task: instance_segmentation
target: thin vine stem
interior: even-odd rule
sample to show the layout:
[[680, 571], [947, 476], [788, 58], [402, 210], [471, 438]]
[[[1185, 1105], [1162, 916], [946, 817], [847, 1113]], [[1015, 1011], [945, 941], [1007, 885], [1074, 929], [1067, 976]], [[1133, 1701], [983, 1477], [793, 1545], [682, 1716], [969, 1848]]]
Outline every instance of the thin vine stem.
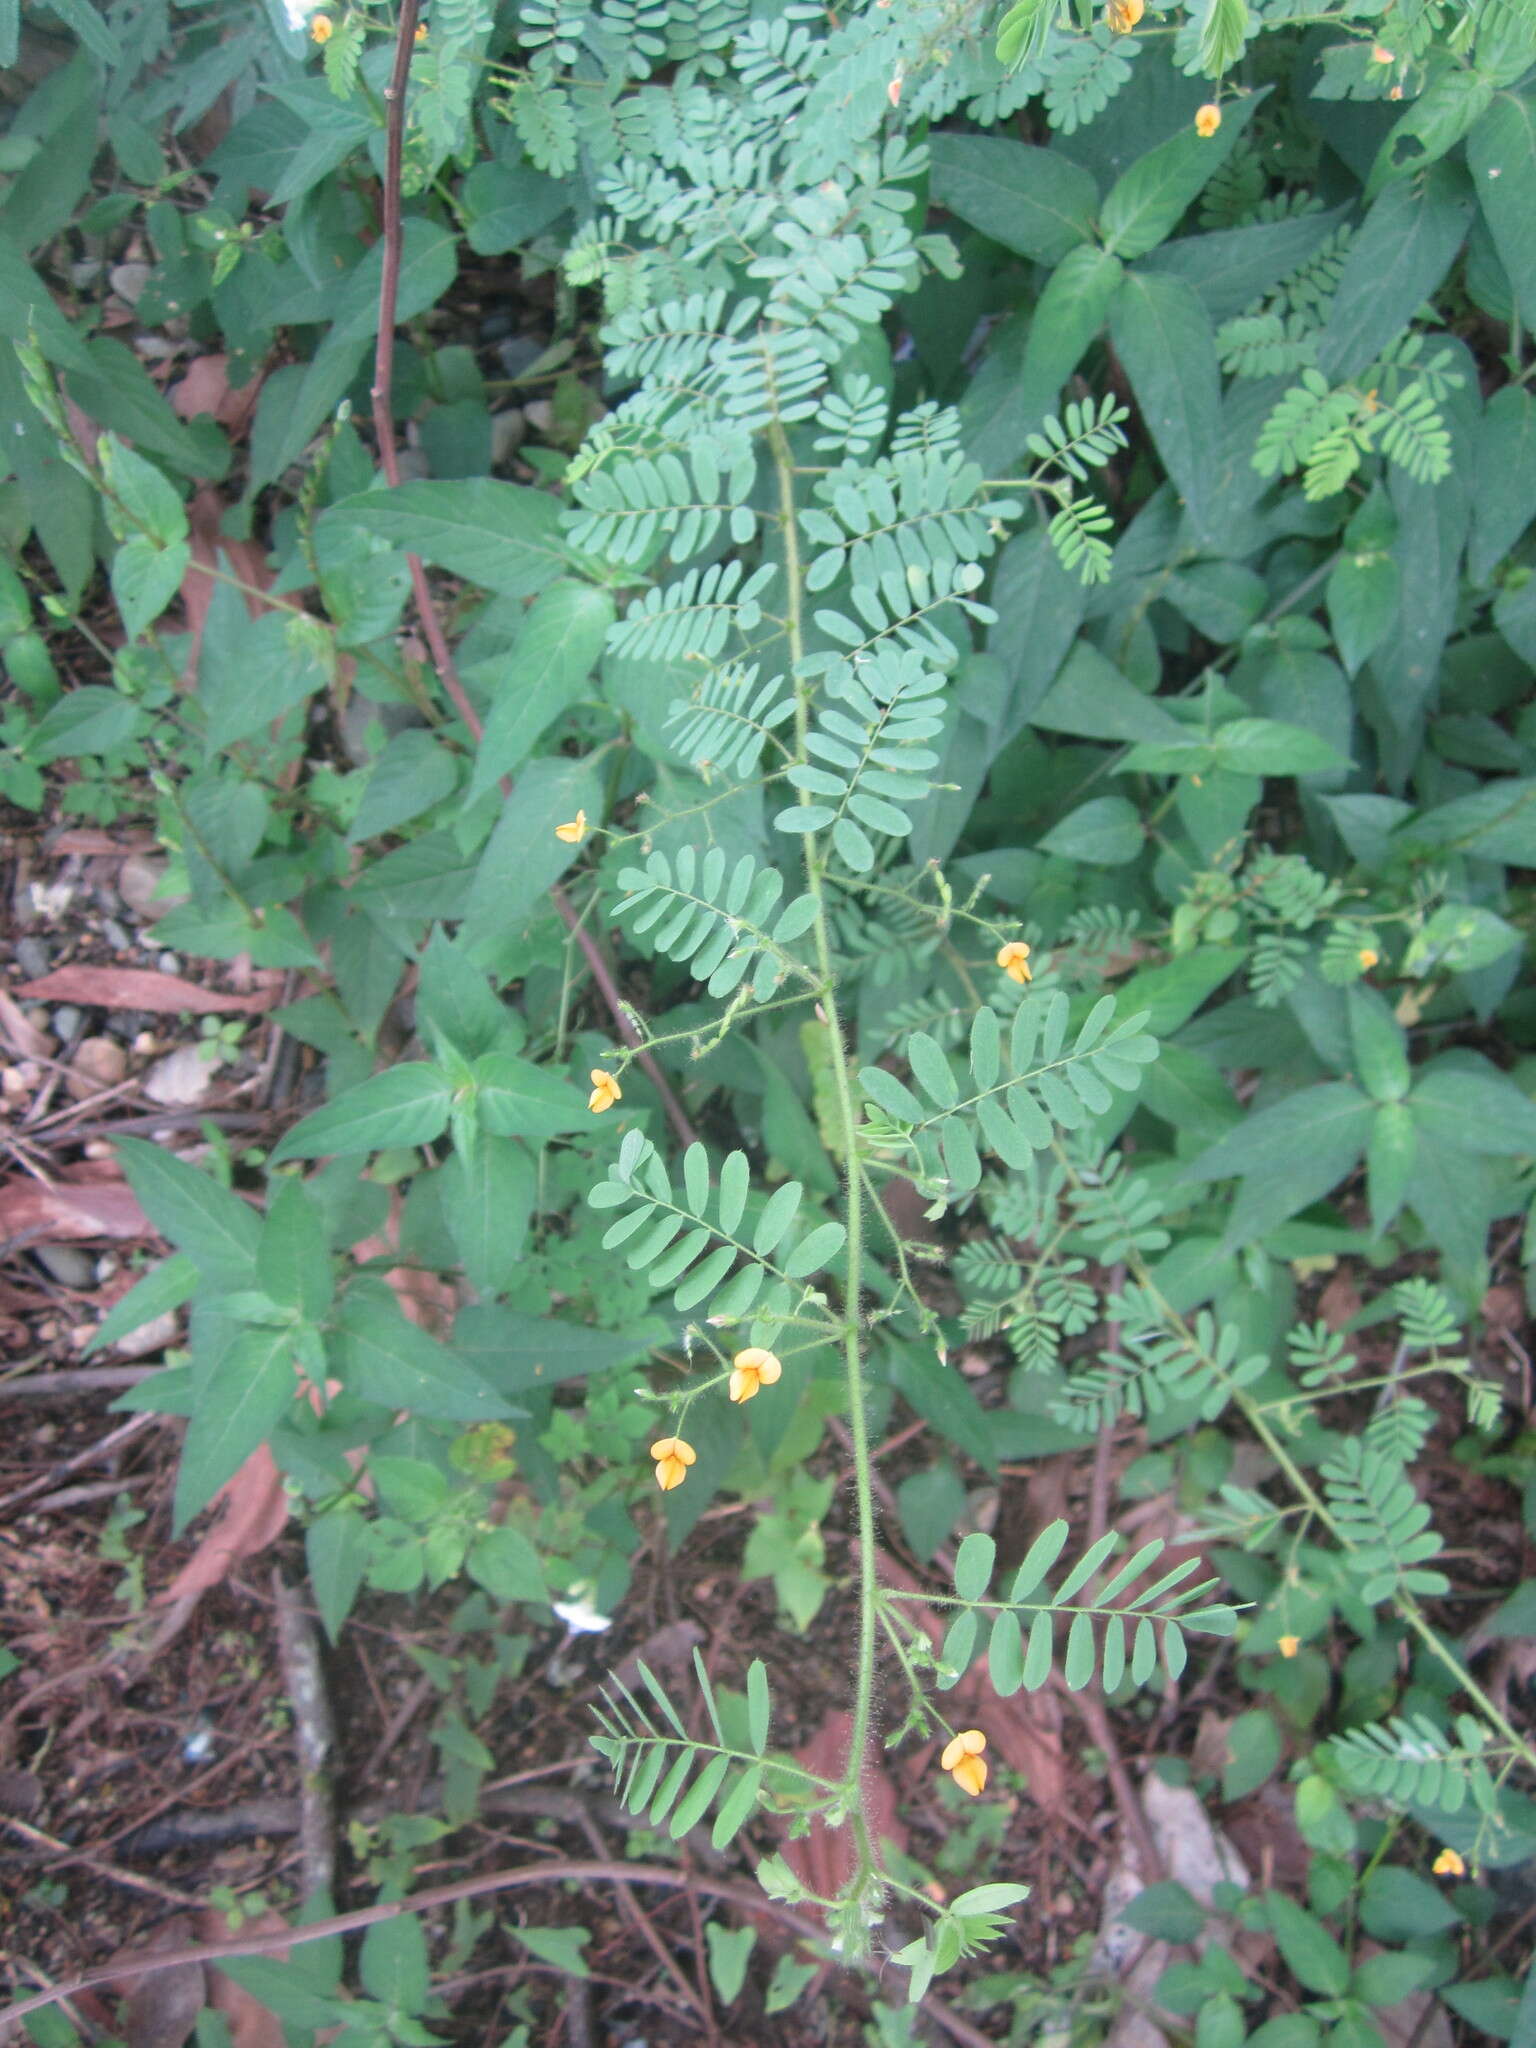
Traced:
[[[848, 1890], [852, 1896], [877, 1872], [870, 1832], [860, 1795], [863, 1770], [873, 1724], [878, 1615], [872, 1465], [864, 1383], [859, 1301], [864, 1251], [863, 1179], [857, 1157], [858, 1119], [839, 1008], [819, 833], [806, 835], [807, 884], [815, 906], [813, 930], [817, 963], [822, 978], [821, 1011], [829, 1036], [834, 1090], [846, 1169], [847, 1213], [844, 1356], [859, 1543], [859, 1615], [855, 1690], [844, 1789], [852, 1819], [858, 1862]], [[786, 626], [794, 681], [796, 753], [804, 761], [809, 728], [809, 697], [802, 669], [805, 656], [802, 577], [793, 462], [783, 427], [775, 420], [769, 434], [777, 478], [788, 603]], [[797, 792], [802, 807], [811, 801], [807, 791]]]

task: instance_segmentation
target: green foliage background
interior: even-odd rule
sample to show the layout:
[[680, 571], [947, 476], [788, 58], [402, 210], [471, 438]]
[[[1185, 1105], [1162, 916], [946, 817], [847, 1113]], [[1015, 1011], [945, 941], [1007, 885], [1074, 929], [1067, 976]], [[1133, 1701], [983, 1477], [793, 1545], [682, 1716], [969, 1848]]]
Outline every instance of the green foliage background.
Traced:
[[[1450, 1388], [1464, 1460], [1494, 1459], [1510, 1415], [1465, 1352], [1490, 1276], [1490, 1230], [1525, 1218], [1536, 1151], [1527, 870], [1536, 867], [1536, 416], [1527, 330], [1536, 322], [1536, 14], [1526, 0], [1156, 8], [1123, 35], [1092, 11], [895, 0], [843, 14], [730, 0], [438, 0], [411, 68], [392, 398], [426, 472], [389, 489], [365, 433], [384, 253], [377, 207], [393, 24], [377, 6], [328, 11], [323, 55], [282, 11], [77, 0], [34, 18], [63, 59], [17, 106], [0, 158], [0, 414], [5, 796], [107, 818], [149, 807], [184, 902], [156, 927], [180, 953], [299, 970], [311, 989], [278, 1017], [323, 1063], [325, 1097], [265, 1160], [187, 1161], [126, 1139], [123, 1170], [174, 1251], [107, 1320], [100, 1343], [188, 1303], [189, 1348], [133, 1400], [189, 1419], [176, 1500], [182, 1527], [264, 1442], [292, 1485], [319, 1605], [334, 1635], [360, 1594], [472, 1582], [471, 1619], [504, 1646], [507, 1604], [623, 1600], [652, 1435], [686, 1431], [698, 1464], [662, 1506], [676, 1542], [721, 1487], [769, 1504], [745, 1561], [802, 1629], [825, 1597], [827, 1487], [805, 1472], [828, 1415], [916, 1411], [936, 1451], [898, 1493], [904, 1540], [925, 1560], [965, 1528], [974, 1469], [1081, 1450], [1126, 1415], [1146, 1429], [1131, 1491], [1177, 1487], [1240, 1607], [1156, 1605], [1126, 1634], [1109, 1553], [988, 1602], [975, 1548], [937, 1667], [867, 1584], [863, 1604], [923, 1693], [985, 1655], [999, 1694], [1062, 1674], [1117, 1696], [1184, 1667], [1184, 1628], [1238, 1629], [1254, 1756], [1316, 1738], [1297, 1796], [1306, 1840], [1343, 1870], [1419, 1826], [1484, 1862], [1530, 1855], [1529, 1750], [1424, 1611], [1452, 1587], [1412, 1475], [1433, 1417], [1410, 1383]], [[756, 1678], [743, 1724], [698, 1759], [665, 1697], [616, 1703], [603, 1737], [632, 1802], [681, 1833], [717, 1799], [724, 1843], [773, 1786]], [[136, 310], [261, 383], [247, 440], [173, 411], [70, 258], [136, 232], [155, 257]], [[544, 307], [541, 355], [512, 384], [553, 394], [517, 482], [493, 470], [492, 415], [505, 395], [457, 307], [472, 278]], [[275, 603], [252, 622], [234, 572], [218, 572], [196, 656], [172, 608], [193, 560], [187, 498], [208, 483], [276, 570]], [[460, 1285], [452, 1334], [431, 1338], [345, 1249], [378, 1231], [398, 1189], [403, 1254]], [[1311, 1317], [1308, 1277], [1342, 1259], [1377, 1277], [1357, 1326], [1395, 1325], [1389, 1373]], [[1281, 1952], [1336, 2034], [1376, 1995], [1277, 1925]], [[959, 1297], [944, 1313], [880, 1190], [915, 1184]], [[999, 1899], [946, 1917], [909, 1954], [915, 1990], [985, 1937]], [[739, 1414], [715, 1385], [739, 1342], [776, 1347], [784, 1380]], [[65, 682], [103, 569], [123, 628], [85, 683]], [[454, 669], [414, 653], [409, 553], [430, 569]], [[460, 1691], [441, 1723], [456, 1811], [484, 1771]], [[350, 768], [326, 735], [358, 698], [389, 720], [372, 760]], [[1212, 1963], [1188, 1996], [1232, 2035], [1251, 1995]], [[984, 1409], [953, 1361], [966, 1343], [998, 1344], [1006, 1396]], [[407, 971], [415, 977], [412, 1056], [384, 1062], [379, 1031]], [[188, 140], [222, 94], [235, 118], [202, 161]], [[1481, 1979], [1464, 2017], [1497, 2034], [1510, 2016]], [[622, 1078], [619, 1107], [587, 1109], [592, 1069]], [[1013, 940], [1032, 948], [1028, 988], [996, 965]], [[517, 1470], [512, 1517], [489, 1517], [490, 1487]]]

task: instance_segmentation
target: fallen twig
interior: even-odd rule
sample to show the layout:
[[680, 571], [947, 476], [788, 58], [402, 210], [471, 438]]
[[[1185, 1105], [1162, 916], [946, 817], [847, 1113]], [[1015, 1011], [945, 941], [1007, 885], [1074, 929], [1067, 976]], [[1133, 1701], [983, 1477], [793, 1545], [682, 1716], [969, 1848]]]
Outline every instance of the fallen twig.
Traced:
[[276, 1567], [271, 1576], [285, 1688], [293, 1711], [300, 1768], [299, 1834], [306, 1898], [332, 1895], [335, 1870], [335, 1809], [328, 1763], [335, 1739], [334, 1722], [322, 1671], [318, 1636], [310, 1617]]

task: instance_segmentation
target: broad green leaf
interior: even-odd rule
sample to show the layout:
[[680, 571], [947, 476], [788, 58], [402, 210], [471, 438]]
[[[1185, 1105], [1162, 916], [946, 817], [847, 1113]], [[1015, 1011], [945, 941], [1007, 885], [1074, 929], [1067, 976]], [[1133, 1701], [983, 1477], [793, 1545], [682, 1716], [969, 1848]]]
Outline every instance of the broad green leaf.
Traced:
[[1165, 742], [1181, 747], [1190, 743], [1187, 730], [1163, 707], [1134, 687], [1110, 661], [1086, 640], [1079, 640], [1034, 714], [1032, 723], [1045, 729], [1102, 740]]
[[1382, 143], [1365, 188], [1366, 200], [1373, 200], [1390, 179], [1419, 174], [1458, 144], [1489, 106], [1494, 94], [1494, 81], [1471, 69], [1451, 64], [1438, 72], [1404, 111]]
[[375, 490], [341, 500], [324, 515], [328, 520], [351, 522], [488, 591], [514, 597], [528, 597], [554, 580], [569, 563], [559, 537], [560, 505], [552, 495], [522, 485], [484, 478], [409, 482], [394, 490]]
[[1101, 329], [1124, 273], [1119, 258], [1093, 245], [1073, 249], [1056, 265], [1033, 311], [1018, 388], [1011, 402], [1027, 433], [1045, 413], [1054, 411], [1062, 388]]
[[539, 1558], [530, 1541], [519, 1531], [503, 1524], [478, 1536], [468, 1552], [465, 1569], [497, 1602], [546, 1602], [548, 1591]]
[[472, 1067], [477, 1113], [485, 1129], [503, 1137], [520, 1137], [541, 1141], [590, 1126], [591, 1114], [581, 1093], [555, 1072], [513, 1055], [493, 1052], [481, 1056]]
[[1197, 295], [1177, 278], [1133, 271], [1123, 278], [1110, 310], [1111, 338], [1128, 374], [1144, 422], [1173, 481], [1184, 500], [1199, 533], [1214, 541], [1211, 510], [1224, 447], [1220, 378], [1212, 320]]
[[328, 1638], [335, 1643], [366, 1576], [371, 1549], [367, 1523], [361, 1512], [339, 1509], [316, 1516], [305, 1531], [305, 1549], [308, 1577]]
[[178, 1534], [267, 1438], [293, 1402], [298, 1391], [292, 1332], [282, 1327], [241, 1329], [225, 1348], [199, 1391], [183, 1445], [177, 1479], [173, 1526]]
[[1473, 1054], [1449, 1054], [1418, 1071], [1409, 1101], [1421, 1132], [1435, 1145], [1490, 1156], [1536, 1156], [1536, 1105], [1511, 1078]]
[[1462, 853], [1524, 867], [1536, 866], [1536, 778], [1497, 778], [1464, 795], [1407, 820], [1394, 832], [1391, 845]]
[[1205, 1180], [1242, 1176], [1244, 1183], [1230, 1221], [1226, 1240], [1229, 1249], [1249, 1241], [1333, 1190], [1355, 1166], [1366, 1146], [1374, 1110], [1369, 1098], [1346, 1082], [1332, 1082], [1301, 1089], [1254, 1113], [1183, 1169], [1188, 1179]]
[[1465, 173], [1454, 163], [1440, 162], [1422, 178], [1396, 180], [1379, 194], [1350, 247], [1317, 349], [1318, 367], [1335, 382], [1357, 376], [1397, 334], [1439, 285], [1463, 243], [1471, 211], [1472, 195]]
[[570, 184], [537, 171], [525, 163], [494, 160], [478, 163], [463, 182], [459, 195], [468, 243], [478, 255], [494, 255], [525, 246], [573, 204]]
[[1356, 553], [1342, 552], [1330, 574], [1326, 588], [1329, 619], [1342, 663], [1352, 677], [1377, 647], [1396, 617], [1399, 599], [1399, 579], [1396, 563], [1388, 552]]
[[1227, 105], [1219, 131], [1210, 138], [1199, 136], [1192, 124], [1135, 160], [1107, 193], [1100, 214], [1100, 229], [1106, 250], [1126, 262], [1145, 253], [1165, 241], [1218, 168], [1226, 161], [1264, 95], [1262, 91]]
[[1223, 1800], [1229, 1804], [1246, 1797], [1269, 1779], [1280, 1765], [1284, 1744], [1274, 1716], [1262, 1708], [1255, 1708], [1236, 1716], [1226, 1730], [1226, 1759], [1223, 1766], [1221, 1785]]
[[1260, 776], [1300, 775], [1350, 766], [1325, 739], [1306, 729], [1270, 719], [1245, 718], [1221, 726], [1213, 736], [1212, 745], [1217, 765], [1230, 771]]
[[[1487, 582], [1536, 516], [1536, 398], [1527, 390], [1509, 383], [1489, 400], [1477, 427], [1475, 467], [1478, 487], [1473, 495], [1472, 530], [1467, 559], [1468, 572], [1475, 582]], [[1536, 271], [1536, 249], [1533, 245], [1532, 266]]]
[[344, 1298], [328, 1348], [331, 1365], [348, 1392], [362, 1399], [408, 1410], [427, 1420], [476, 1422], [504, 1418], [514, 1412], [480, 1373], [404, 1317], [390, 1289], [381, 1282], [367, 1279], [354, 1283]]
[[1146, 843], [1139, 811], [1128, 799], [1120, 797], [1093, 798], [1070, 813], [1037, 842], [1040, 849], [1066, 859], [1107, 867], [1123, 865], [1137, 857]]
[[1400, 1101], [1385, 1101], [1378, 1108], [1371, 1127], [1366, 1154], [1367, 1196], [1373, 1227], [1378, 1234], [1390, 1225], [1405, 1199], [1417, 1156], [1418, 1130], [1411, 1104]]
[[456, 1151], [443, 1168], [443, 1214], [469, 1282], [481, 1296], [502, 1294], [511, 1289], [523, 1258], [536, 1191], [537, 1173], [532, 1157], [517, 1140], [482, 1131], [469, 1158]]
[[424, 1062], [406, 1062], [376, 1074], [310, 1114], [285, 1136], [272, 1155], [275, 1164], [290, 1158], [363, 1153], [425, 1144], [437, 1138], [447, 1129], [452, 1091], [443, 1073]]
[[650, 1347], [668, 1342], [668, 1326], [658, 1319], [634, 1322], [622, 1333], [608, 1332], [571, 1321], [542, 1318], [499, 1306], [474, 1306], [462, 1309], [454, 1327], [454, 1347], [497, 1391], [511, 1395], [554, 1385], [568, 1379], [606, 1372], [614, 1367], [643, 1359]]
[[130, 1137], [115, 1140], [116, 1153], [135, 1195], [157, 1231], [192, 1259], [203, 1282], [227, 1291], [254, 1285], [256, 1255], [262, 1227], [258, 1213], [240, 1197], [168, 1150]]
[[1403, 1942], [1439, 1934], [1459, 1924], [1463, 1915], [1440, 1888], [1429, 1879], [1398, 1865], [1383, 1865], [1371, 1871], [1364, 1880], [1360, 1901], [1360, 1920], [1367, 1933], [1382, 1942]]
[[541, 593], [530, 609], [512, 651], [477, 672], [482, 675], [495, 666], [494, 694], [464, 803], [473, 803], [501, 779], [521, 768], [542, 732], [576, 699], [600, 655], [617, 612], [610, 594], [592, 586], [564, 579]]
[[107, 754], [137, 737], [147, 724], [145, 712], [127, 696], [101, 685], [86, 685], [70, 691], [53, 704], [25, 737], [23, 749], [26, 759], [42, 766], [57, 760]]
[[1333, 1998], [1343, 1994], [1350, 1980], [1350, 1966], [1346, 1954], [1321, 1921], [1283, 1893], [1273, 1891], [1266, 1896], [1269, 1924], [1286, 1964], [1306, 1990]]
[[1009, 137], [937, 132], [930, 138], [933, 200], [1008, 249], [1042, 264], [1054, 265], [1091, 237], [1098, 196], [1092, 174], [1058, 151], [1028, 146]]
[[[255, 490], [301, 458], [313, 435], [331, 418], [372, 348], [376, 332], [384, 247], [382, 237], [340, 283], [325, 334], [295, 393], [280, 390], [271, 409], [263, 399], [252, 436], [250, 489]], [[415, 319], [448, 290], [457, 272], [457, 243], [449, 228], [414, 214], [404, 221], [397, 321]], [[373, 501], [394, 503], [417, 492], [453, 492], [475, 488], [465, 483], [428, 484], [411, 482], [395, 493], [386, 488], [367, 494]], [[329, 520], [344, 516], [339, 505], [322, 516]], [[408, 534], [402, 545], [413, 545]]]
[[190, 562], [190, 545], [181, 540], [162, 547], [142, 535], [133, 535], [119, 547], [112, 560], [110, 580], [127, 639], [134, 640], [165, 610], [180, 588]]
[[359, 1957], [359, 1976], [364, 1990], [387, 2009], [407, 2014], [419, 2013], [426, 2003], [431, 1981], [426, 1937], [419, 1914], [406, 1913], [375, 1923], [366, 1930]]
[[85, 1348], [85, 1355], [114, 1344], [163, 1315], [170, 1314], [191, 1299], [200, 1282], [199, 1266], [183, 1252], [176, 1252], [154, 1265], [116, 1302], [90, 1336]]
[[256, 1273], [258, 1286], [280, 1306], [293, 1310], [307, 1322], [318, 1322], [329, 1308], [334, 1292], [334, 1275], [326, 1237], [326, 1219], [319, 1205], [298, 1178], [283, 1176], [270, 1183], [268, 1205], [257, 1250]]
[[592, 1931], [585, 1927], [514, 1925], [509, 1929], [516, 1939], [534, 1955], [570, 1976], [581, 1978], [590, 1977], [590, 1970], [584, 1958], [583, 1951]]
[[723, 2004], [731, 2005], [743, 1990], [749, 1960], [757, 1938], [756, 1929], [749, 1923], [737, 1928], [729, 1928], [714, 1921], [706, 1923], [705, 1931], [710, 1979], [716, 1994]]
[[602, 814], [603, 784], [595, 762], [561, 756], [534, 759], [521, 771], [481, 857], [465, 902], [461, 902], [460, 942], [475, 949], [492, 940], [520, 935], [534, 911], [547, 911], [548, 891], [582, 851], [555, 838], [555, 827], [585, 809], [593, 819]]
[[287, 615], [273, 611], [251, 621], [239, 593], [222, 584], [213, 591], [198, 657], [194, 689], [207, 722], [206, 737], [210, 747], [221, 748], [269, 729], [276, 718], [325, 688], [330, 678], [310, 639], [295, 639]]
[[1179, 277], [1194, 289], [1217, 324], [1240, 314], [1310, 260], [1349, 216], [1346, 208], [1300, 214], [1285, 219], [1193, 234], [1163, 243], [1139, 261], [1138, 268]]
[[353, 843], [373, 840], [420, 816], [452, 793], [458, 782], [457, 757], [430, 732], [409, 730], [391, 738], [371, 771], [347, 838]]
[[1467, 159], [1479, 204], [1528, 328], [1536, 325], [1536, 108], [1529, 93], [1500, 92], [1468, 136]]

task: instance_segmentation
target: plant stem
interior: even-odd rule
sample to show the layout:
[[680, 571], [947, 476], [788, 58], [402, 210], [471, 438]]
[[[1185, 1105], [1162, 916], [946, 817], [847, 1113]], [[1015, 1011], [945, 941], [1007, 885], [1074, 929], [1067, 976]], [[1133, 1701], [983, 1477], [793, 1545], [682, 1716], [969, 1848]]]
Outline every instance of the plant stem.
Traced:
[[[872, 1730], [878, 1619], [872, 1464], [863, 1376], [859, 1301], [864, 1253], [863, 1179], [856, 1158], [858, 1122], [836, 988], [819, 834], [809, 834], [805, 840], [808, 887], [815, 904], [814, 938], [821, 985], [820, 1005], [830, 1040], [832, 1070], [845, 1164], [847, 1238], [843, 1338], [859, 1546], [859, 1621], [854, 1704], [844, 1787], [859, 1859], [846, 1895], [855, 1898], [877, 1869], [861, 1792], [864, 1763]], [[802, 570], [795, 505], [795, 471], [786, 436], [776, 421], [770, 435], [779, 489], [779, 513], [785, 557], [788, 610], [785, 622], [795, 693], [796, 754], [806, 760], [810, 701], [803, 673], [804, 645]], [[798, 795], [802, 806], [811, 800], [803, 789]]]

